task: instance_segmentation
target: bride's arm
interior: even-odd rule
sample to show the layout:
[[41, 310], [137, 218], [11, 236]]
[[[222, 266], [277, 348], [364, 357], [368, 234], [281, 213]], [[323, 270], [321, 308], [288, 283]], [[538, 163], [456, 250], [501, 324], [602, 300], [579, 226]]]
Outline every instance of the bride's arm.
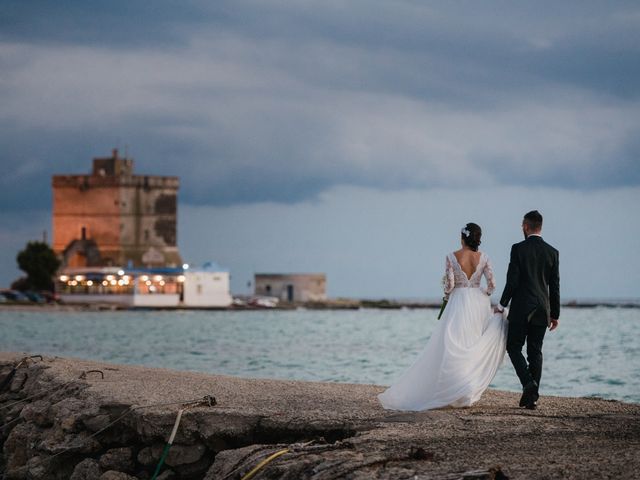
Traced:
[[483, 272], [486, 279], [487, 285], [486, 289], [484, 289], [485, 293], [490, 297], [494, 291], [496, 287], [494, 275], [490, 259], [487, 256], [487, 260]]
[[455, 285], [455, 278], [453, 270], [453, 266], [448, 256], [446, 258], [445, 274], [444, 283], [444, 294], [445, 298], [448, 298], [450, 293], [454, 289]]

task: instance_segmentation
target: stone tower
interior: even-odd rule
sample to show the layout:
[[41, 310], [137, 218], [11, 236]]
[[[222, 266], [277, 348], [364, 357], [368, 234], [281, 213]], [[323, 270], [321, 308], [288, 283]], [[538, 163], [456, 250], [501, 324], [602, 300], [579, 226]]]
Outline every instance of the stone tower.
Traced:
[[120, 157], [115, 148], [110, 157], [93, 159], [93, 172], [89, 175], [56, 175], [52, 177], [53, 195], [53, 249], [63, 259], [63, 267], [106, 266], [141, 267], [174, 267], [182, 264], [177, 245], [177, 196], [179, 185], [179, 177], [133, 175], [133, 159]]

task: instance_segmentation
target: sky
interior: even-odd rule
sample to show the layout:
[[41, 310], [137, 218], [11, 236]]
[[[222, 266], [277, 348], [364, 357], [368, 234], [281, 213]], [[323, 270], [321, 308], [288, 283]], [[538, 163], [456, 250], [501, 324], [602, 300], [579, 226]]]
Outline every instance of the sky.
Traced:
[[14, 257], [27, 241], [51, 231], [51, 174], [90, 172], [92, 157], [108, 155], [115, 146], [135, 159], [136, 173], [180, 176], [178, 243], [184, 260], [195, 265], [212, 259], [231, 270], [233, 293], [245, 293], [254, 272], [326, 272], [331, 297], [400, 298], [438, 298], [445, 254], [459, 247], [459, 231], [469, 220], [480, 224], [484, 232], [482, 248], [491, 257], [501, 289], [511, 244], [521, 240], [520, 219], [528, 210], [539, 209], [545, 217], [544, 238], [560, 250], [562, 296], [567, 299], [640, 297], [639, 223], [640, 177], [640, 5], [636, 2], [485, 2], [220, 0], [216, 1], [3, 1], [0, 7], [0, 256], [0, 285], [6, 286], [19, 275]]

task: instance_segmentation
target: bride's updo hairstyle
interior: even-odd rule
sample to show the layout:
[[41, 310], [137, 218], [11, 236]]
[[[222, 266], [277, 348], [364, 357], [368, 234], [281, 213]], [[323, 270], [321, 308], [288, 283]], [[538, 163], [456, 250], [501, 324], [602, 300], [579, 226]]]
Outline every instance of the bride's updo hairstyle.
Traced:
[[478, 251], [478, 248], [481, 243], [482, 230], [480, 226], [474, 223], [467, 223], [465, 227], [462, 228], [461, 233], [461, 237], [465, 245], [469, 247], [473, 251]]

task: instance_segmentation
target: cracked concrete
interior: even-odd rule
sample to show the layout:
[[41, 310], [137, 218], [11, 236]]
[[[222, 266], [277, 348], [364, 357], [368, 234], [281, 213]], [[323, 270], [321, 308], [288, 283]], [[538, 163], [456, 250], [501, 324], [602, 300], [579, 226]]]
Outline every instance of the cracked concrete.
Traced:
[[[518, 409], [518, 394], [488, 390], [478, 404], [470, 408], [411, 413], [384, 411], [375, 399], [382, 386], [252, 379], [94, 362], [77, 359], [45, 357], [42, 362], [31, 362], [19, 368], [7, 389], [0, 393], [0, 441], [3, 447], [0, 469], [7, 479], [39, 479], [150, 478], [173, 426], [180, 402], [212, 395], [218, 403], [214, 406], [194, 406], [185, 411], [173, 447], [162, 471], [163, 479], [240, 479], [266, 457], [287, 450], [258, 472], [254, 479], [385, 479], [408, 478], [579, 478], [608, 477], [631, 478], [639, 474], [640, 405], [598, 399], [542, 397], [538, 411]], [[0, 381], [23, 355], [0, 352]], [[81, 372], [99, 369], [105, 374], [89, 373], [81, 380]], [[141, 408], [149, 404], [176, 404]]]

